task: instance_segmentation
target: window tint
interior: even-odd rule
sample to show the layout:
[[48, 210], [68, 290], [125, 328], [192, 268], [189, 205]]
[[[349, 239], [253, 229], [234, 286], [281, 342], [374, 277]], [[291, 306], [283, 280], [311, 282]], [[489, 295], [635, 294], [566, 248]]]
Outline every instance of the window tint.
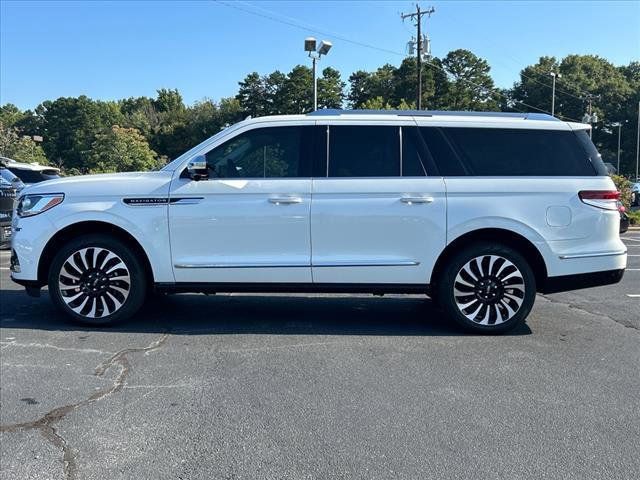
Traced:
[[329, 134], [329, 177], [391, 177], [400, 175], [399, 130], [397, 126], [331, 126]]
[[442, 130], [451, 141], [467, 170], [469, 175], [490, 176], [594, 176], [595, 171], [587, 154], [574, 132], [568, 131], [511, 129], [476, 128], [443, 128]]
[[402, 127], [403, 132], [402, 137], [402, 176], [426, 176], [426, 173], [424, 165], [426, 159], [423, 159], [424, 153], [423, 149], [420, 144], [420, 141], [416, 127]]
[[420, 132], [435, 163], [438, 169], [438, 173], [443, 176], [462, 176], [466, 175], [464, 167], [450, 145], [449, 140], [445, 137], [440, 128], [434, 127], [420, 127]]
[[312, 146], [311, 137], [313, 127], [270, 127], [251, 130], [235, 137], [206, 154], [207, 164], [211, 178], [274, 178], [310, 176], [311, 150]]
[[607, 168], [604, 163], [601, 156], [597, 150], [590, 137], [586, 130], [580, 130], [575, 132], [575, 134], [582, 147], [583, 147], [591, 162], [598, 175], [605, 176], [609, 174]]

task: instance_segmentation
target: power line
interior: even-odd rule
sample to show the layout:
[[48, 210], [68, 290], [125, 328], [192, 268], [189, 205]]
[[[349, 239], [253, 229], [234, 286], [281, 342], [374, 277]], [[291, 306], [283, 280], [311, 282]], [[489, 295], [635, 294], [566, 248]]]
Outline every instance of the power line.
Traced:
[[[347, 37], [312, 26], [305, 26], [295, 22], [305, 23], [291, 17], [283, 19], [273, 15], [281, 15], [259, 7], [261, 10], [268, 13], [263, 14], [240, 6], [235, 3], [230, 3], [220, 0], [212, 0], [219, 4], [279, 23], [287, 25], [304, 31], [317, 33], [323, 35], [332, 36], [347, 43], [394, 55], [400, 56], [404, 58], [406, 54], [350, 39]], [[461, 77], [456, 77], [443, 67], [428, 60], [423, 61], [429, 65], [444, 72], [447, 75], [474, 86], [492, 95], [497, 95], [502, 98], [506, 99], [542, 113], [551, 114], [549, 111], [531, 105], [519, 100], [511, 99], [503, 93]], [[557, 117], [576, 122], [579, 122], [579, 120], [557, 114]], [[510, 107], [522, 113], [525, 113], [513, 107]]]

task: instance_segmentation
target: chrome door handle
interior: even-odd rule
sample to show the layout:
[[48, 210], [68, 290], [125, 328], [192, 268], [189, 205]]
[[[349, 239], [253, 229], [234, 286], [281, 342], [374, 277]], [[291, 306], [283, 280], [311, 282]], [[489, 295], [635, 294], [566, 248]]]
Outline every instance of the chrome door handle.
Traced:
[[402, 196], [400, 200], [404, 203], [407, 204], [426, 204], [434, 202], [434, 198], [429, 196]]
[[281, 197], [271, 197], [269, 198], [269, 202], [276, 205], [280, 205], [297, 204], [302, 203], [302, 199], [301, 197], [293, 196], [283, 196]]

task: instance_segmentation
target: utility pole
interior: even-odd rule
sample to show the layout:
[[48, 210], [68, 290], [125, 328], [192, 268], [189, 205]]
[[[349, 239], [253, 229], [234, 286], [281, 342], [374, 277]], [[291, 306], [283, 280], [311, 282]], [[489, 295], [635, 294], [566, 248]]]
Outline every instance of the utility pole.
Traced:
[[422, 110], [422, 103], [421, 99], [422, 95], [422, 61], [423, 43], [421, 25], [422, 16], [427, 15], [429, 18], [435, 11], [435, 7], [429, 7], [427, 10], [421, 11], [419, 4], [416, 4], [416, 12], [408, 14], [401, 14], [402, 21], [408, 18], [416, 21], [417, 33], [417, 73], [418, 79], [416, 97], [416, 105], [418, 110]]

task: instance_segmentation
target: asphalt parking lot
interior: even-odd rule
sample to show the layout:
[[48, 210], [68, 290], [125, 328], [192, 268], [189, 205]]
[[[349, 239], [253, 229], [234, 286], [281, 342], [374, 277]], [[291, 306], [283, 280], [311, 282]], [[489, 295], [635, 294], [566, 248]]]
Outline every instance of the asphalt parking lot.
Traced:
[[461, 478], [640, 479], [640, 230], [623, 235], [629, 250], [629, 269], [620, 285], [539, 297], [526, 326], [508, 336], [488, 337], [462, 334], [446, 322], [427, 300], [416, 296], [339, 296], [181, 295], [157, 299], [131, 322], [111, 329], [88, 329], [69, 324], [52, 307], [45, 293], [33, 300], [9, 280], [8, 252], [0, 252], [0, 478], [13, 479], [190, 479]]

